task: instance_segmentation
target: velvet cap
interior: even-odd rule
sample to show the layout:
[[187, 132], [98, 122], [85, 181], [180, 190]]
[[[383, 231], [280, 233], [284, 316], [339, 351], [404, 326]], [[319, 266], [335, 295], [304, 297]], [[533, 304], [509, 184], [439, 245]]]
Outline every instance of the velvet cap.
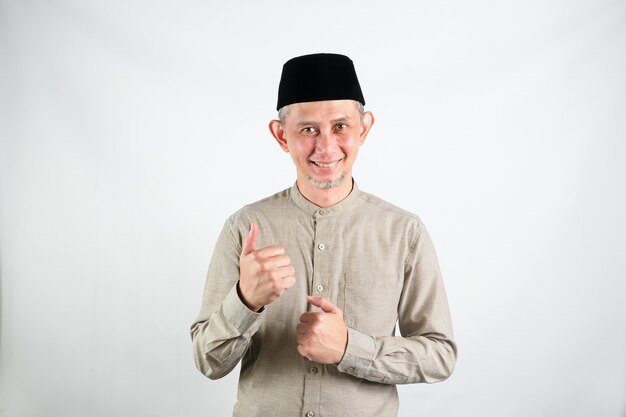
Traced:
[[286, 105], [305, 102], [349, 99], [357, 101], [365, 106], [365, 101], [360, 87], [352, 60], [346, 56], [338, 54], [319, 53], [296, 57], [289, 60], [283, 66], [278, 95], [277, 110]]

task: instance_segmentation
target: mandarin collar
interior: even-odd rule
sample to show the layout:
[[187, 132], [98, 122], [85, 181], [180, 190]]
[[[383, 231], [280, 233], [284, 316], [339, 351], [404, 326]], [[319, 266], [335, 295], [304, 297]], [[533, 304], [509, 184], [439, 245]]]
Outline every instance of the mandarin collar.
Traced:
[[352, 208], [358, 201], [358, 197], [361, 192], [357, 185], [356, 181], [353, 180], [353, 186], [351, 192], [342, 200], [331, 206], [322, 208], [306, 199], [299, 190], [297, 186], [297, 181], [290, 189], [290, 198], [293, 203], [301, 209], [311, 215], [329, 216]]

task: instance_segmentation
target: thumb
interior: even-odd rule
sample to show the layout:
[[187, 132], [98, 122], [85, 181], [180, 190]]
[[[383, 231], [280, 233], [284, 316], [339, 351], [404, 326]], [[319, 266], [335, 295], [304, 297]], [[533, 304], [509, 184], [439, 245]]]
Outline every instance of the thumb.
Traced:
[[336, 313], [340, 312], [339, 308], [337, 307], [327, 299], [323, 297], [319, 297], [307, 296], [308, 301], [310, 304], [320, 308], [323, 312], [328, 313]]
[[252, 223], [251, 226], [250, 231], [247, 236], [242, 247], [241, 255], [243, 256], [247, 255], [252, 252], [256, 249], [256, 243], [258, 236], [258, 226], [256, 223]]

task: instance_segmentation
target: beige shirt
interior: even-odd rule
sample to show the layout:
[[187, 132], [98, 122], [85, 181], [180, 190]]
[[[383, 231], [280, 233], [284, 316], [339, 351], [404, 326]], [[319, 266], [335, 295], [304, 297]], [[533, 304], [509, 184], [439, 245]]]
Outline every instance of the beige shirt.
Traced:
[[[243, 208], [227, 220], [216, 244], [209, 268], [200, 314], [191, 329], [196, 367], [213, 380], [228, 374], [241, 359], [238, 399], [233, 412], [236, 417], [268, 416], [303, 417], [356, 416], [389, 417], [397, 415], [398, 403], [396, 384], [442, 381], [450, 375], [455, 365], [456, 352], [447, 300], [434, 248], [427, 232], [419, 218], [359, 189], [355, 184], [352, 193], [341, 202], [327, 208], [320, 208], [304, 198], [295, 186]], [[239, 300], [236, 289], [242, 243], [249, 231], [252, 221], [259, 225], [257, 248], [273, 245], [283, 245], [295, 269], [296, 285], [259, 313], [251, 311]], [[338, 365], [323, 365], [304, 358], [296, 351], [296, 329], [301, 313], [311, 309], [305, 295], [325, 296], [343, 311], [348, 331], [348, 344], [343, 358]], [[401, 336], [395, 336], [396, 324]]]

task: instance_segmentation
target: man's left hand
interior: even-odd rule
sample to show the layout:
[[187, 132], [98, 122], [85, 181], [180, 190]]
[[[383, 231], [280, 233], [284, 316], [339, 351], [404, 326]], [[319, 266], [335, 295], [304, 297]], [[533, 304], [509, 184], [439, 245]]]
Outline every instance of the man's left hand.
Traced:
[[308, 296], [307, 299], [311, 305], [321, 308], [322, 312], [305, 312], [300, 317], [300, 322], [297, 326], [297, 349], [300, 354], [312, 361], [325, 364], [336, 364], [340, 362], [345, 352], [348, 339], [348, 331], [343, 318], [343, 312], [326, 298]]

